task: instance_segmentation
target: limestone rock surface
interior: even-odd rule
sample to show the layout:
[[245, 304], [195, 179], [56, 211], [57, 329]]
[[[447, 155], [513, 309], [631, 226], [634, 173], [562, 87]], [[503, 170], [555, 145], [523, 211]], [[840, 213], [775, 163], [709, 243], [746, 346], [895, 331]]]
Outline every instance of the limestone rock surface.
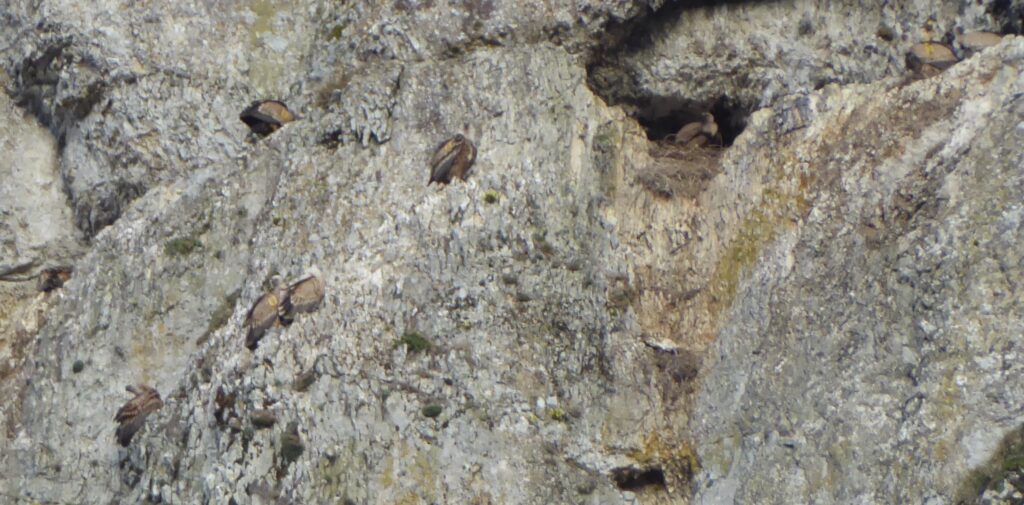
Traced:
[[[959, 28], [1020, 33], [1021, 2], [573, 2], [232, 0], [227, 2], [13, 1], [0, 12], [0, 78], [9, 98], [0, 145], [35, 139], [25, 158], [42, 159], [40, 175], [0, 189], [0, 241], [18, 256], [0, 258], [8, 272], [36, 269], [56, 257], [73, 261], [73, 280], [50, 294], [5, 279], [0, 300], [0, 502], [51, 503], [473, 503], [998, 503], [1015, 499], [1022, 469], [1022, 202], [1024, 198], [1024, 37], [1013, 36], [925, 80], [907, 74], [902, 52], [925, 37], [953, 37]], [[266, 332], [255, 352], [244, 347], [246, 313], [276, 274], [295, 281], [312, 265], [322, 273], [326, 295], [319, 309]], [[732, 134], [726, 147], [683, 152], [656, 140], [669, 122], [709, 109]], [[428, 186], [429, 162], [439, 141], [462, 132], [479, 148], [468, 180]], [[137, 382], [156, 387], [164, 402], [125, 449], [115, 444], [113, 415]], [[237, 115], [254, 99], [283, 99], [299, 117], [264, 139], [253, 138]], [[64, 224], [25, 236], [17, 227], [49, 219]], [[0, 169], [23, 174], [26, 166], [0, 161]]]
[[52, 136], [29, 115], [16, 107], [6, 95], [0, 95], [0, 149], [5, 154], [0, 160], [0, 208], [0, 279], [22, 279], [36, 273], [43, 268], [70, 263], [82, 248], [80, 232], [73, 226], [71, 211], [67, 204], [57, 165], [58, 158], [57, 147]]

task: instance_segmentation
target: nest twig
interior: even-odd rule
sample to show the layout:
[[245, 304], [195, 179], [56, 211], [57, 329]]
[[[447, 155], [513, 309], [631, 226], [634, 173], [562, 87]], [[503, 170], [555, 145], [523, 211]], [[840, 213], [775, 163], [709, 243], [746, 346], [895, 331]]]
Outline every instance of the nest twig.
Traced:
[[721, 171], [720, 158], [725, 149], [717, 147], [688, 147], [663, 142], [655, 143], [651, 151], [652, 163], [638, 170], [636, 180], [646, 189], [655, 195], [664, 198], [672, 198], [678, 196], [693, 199], [705, 190], [712, 179]]

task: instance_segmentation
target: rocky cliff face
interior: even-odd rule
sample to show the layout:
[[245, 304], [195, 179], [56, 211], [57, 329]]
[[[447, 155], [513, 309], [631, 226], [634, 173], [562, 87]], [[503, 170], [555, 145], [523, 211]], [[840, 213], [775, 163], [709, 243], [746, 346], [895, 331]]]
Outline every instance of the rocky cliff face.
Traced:
[[[0, 14], [3, 130], [7, 159], [0, 162], [0, 297], [0, 496], [13, 503], [951, 503], [1016, 499], [1021, 467], [1022, 202], [1024, 198], [1024, 38], [1013, 36], [927, 80], [907, 74], [903, 55], [918, 40], [946, 40], [977, 28], [1020, 34], [1020, 2], [515, 2], [362, 2], [11, 2]], [[255, 351], [244, 348], [243, 319], [274, 273], [295, 280], [311, 265], [321, 270], [328, 294], [319, 310], [266, 334]], [[468, 180], [427, 187], [429, 161], [438, 143], [459, 131], [477, 143], [477, 161]], [[156, 386], [165, 402], [126, 449], [115, 444], [113, 416], [136, 382]], [[237, 114], [259, 98], [282, 98], [301, 117], [263, 140], [251, 136]], [[726, 146], [686, 152], [659, 139], [708, 109], [720, 121]], [[74, 267], [64, 287], [38, 294], [34, 275], [59, 264]]]

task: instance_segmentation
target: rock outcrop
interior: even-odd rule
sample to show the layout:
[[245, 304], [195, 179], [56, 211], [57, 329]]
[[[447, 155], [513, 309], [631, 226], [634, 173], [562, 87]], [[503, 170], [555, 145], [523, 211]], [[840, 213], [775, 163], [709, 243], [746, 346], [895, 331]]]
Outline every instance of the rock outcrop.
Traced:
[[11, 281], [30, 278], [42, 269], [70, 263], [83, 249], [80, 235], [74, 227], [57, 167], [57, 148], [51, 135], [30, 116], [15, 107], [6, 95], [0, 95], [0, 147], [5, 155], [0, 160], [0, 177], [4, 182], [0, 190], [0, 279]]
[[[0, 143], [33, 142], [38, 167], [0, 161], [0, 171], [40, 174], [0, 188], [2, 268], [29, 275], [58, 261], [74, 263], [72, 281], [46, 294], [23, 279], [4, 279], [0, 328], [0, 501], [19, 503], [949, 503], [1013, 499], [1020, 485], [1022, 278], [1021, 203], [1024, 199], [1024, 38], [1013, 35], [930, 78], [907, 75], [903, 54], [923, 37], [952, 38], [958, 30], [1020, 31], [1021, 2], [852, 2], [643, 2], [326, 2], [293, 0], [214, 3], [18, 1], [0, 15], [0, 68], [11, 103]], [[246, 349], [244, 319], [273, 276], [297, 280], [311, 265], [318, 268], [327, 293], [318, 309], [265, 332], [256, 350]], [[129, 383], [155, 386], [164, 402], [124, 449], [116, 444], [113, 419]], [[467, 180], [428, 186], [430, 160], [439, 143], [459, 132], [473, 140], [478, 152]], [[725, 148], [686, 149], [656, 140], [708, 109], [728, 134]], [[256, 99], [282, 99], [298, 117], [264, 138], [253, 137], [237, 115]]]
[[[772, 126], [743, 140], [763, 139], [772, 146], [748, 165], [731, 192], [744, 193], [743, 186], [759, 187], [759, 195], [730, 227], [740, 233], [730, 246], [748, 251], [749, 266], [715, 335], [693, 416], [693, 435], [703, 467], [697, 499], [709, 503], [954, 503], [967, 474], [998, 450], [1002, 437], [1022, 423], [1019, 347], [1022, 268], [1020, 221], [1024, 153], [1018, 148], [1024, 131], [1024, 82], [1017, 62], [1024, 56], [1024, 39], [1016, 37], [931, 79], [901, 85], [891, 80], [866, 86], [826, 87], [822, 92], [754, 115], [751, 127]], [[787, 134], [775, 121], [788, 117], [787, 108], [807, 120]]]

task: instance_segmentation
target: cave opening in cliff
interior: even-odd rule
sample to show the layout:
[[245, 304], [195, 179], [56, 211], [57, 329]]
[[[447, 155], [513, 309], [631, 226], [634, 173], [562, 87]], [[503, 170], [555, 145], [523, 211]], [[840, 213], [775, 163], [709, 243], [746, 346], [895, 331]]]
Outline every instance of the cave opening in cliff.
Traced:
[[[673, 31], [687, 13], [702, 10], [724, 9], [729, 4], [746, 2], [751, 0], [668, 0], [660, 7], [621, 23], [611, 23], [606, 29], [605, 35], [591, 53], [587, 65], [587, 83], [592, 91], [610, 105], [621, 107], [643, 127], [649, 140], [662, 141], [674, 134], [687, 124], [704, 121], [705, 113], [711, 113], [720, 131], [711, 144], [728, 148], [744, 128], [752, 109], [751, 104], [741, 101], [730, 90], [716, 87], [706, 78], [674, 90], [663, 82], [646, 81], [637, 74], [637, 58], [656, 45], [666, 37], [673, 37]], [[694, 67], [713, 66], [718, 55], [713, 52], [698, 52], [706, 59], [702, 65], [699, 60], [691, 62]], [[682, 81], [697, 79], [696, 75], [680, 69], [681, 74], [664, 76], [670, 83], [673, 79]], [[646, 63], [655, 66], [660, 60], [656, 59]]]
[[1005, 34], [1024, 34], [1024, 6], [1010, 0], [995, 0], [986, 7], [987, 12], [999, 24], [1000, 33]]
[[631, 468], [621, 468], [613, 471], [612, 476], [618, 488], [622, 490], [631, 491], [637, 491], [654, 486], [663, 488], [667, 487], [664, 473], [661, 469], [657, 467], [646, 469]]
[[752, 111], [747, 107], [730, 98], [722, 95], [711, 107], [711, 112], [715, 119], [722, 137], [723, 146], [731, 146], [735, 140], [745, 128], [749, 117]]
[[720, 137], [712, 141], [712, 146], [729, 147], [743, 130], [750, 114], [750, 110], [727, 96], [721, 96], [711, 104], [700, 104], [687, 100], [670, 97], [659, 97], [655, 96], [645, 100], [643, 104], [635, 108], [634, 117], [644, 129], [648, 139], [654, 141], [665, 140], [688, 124], [705, 120], [703, 114], [710, 111], [718, 128]]

